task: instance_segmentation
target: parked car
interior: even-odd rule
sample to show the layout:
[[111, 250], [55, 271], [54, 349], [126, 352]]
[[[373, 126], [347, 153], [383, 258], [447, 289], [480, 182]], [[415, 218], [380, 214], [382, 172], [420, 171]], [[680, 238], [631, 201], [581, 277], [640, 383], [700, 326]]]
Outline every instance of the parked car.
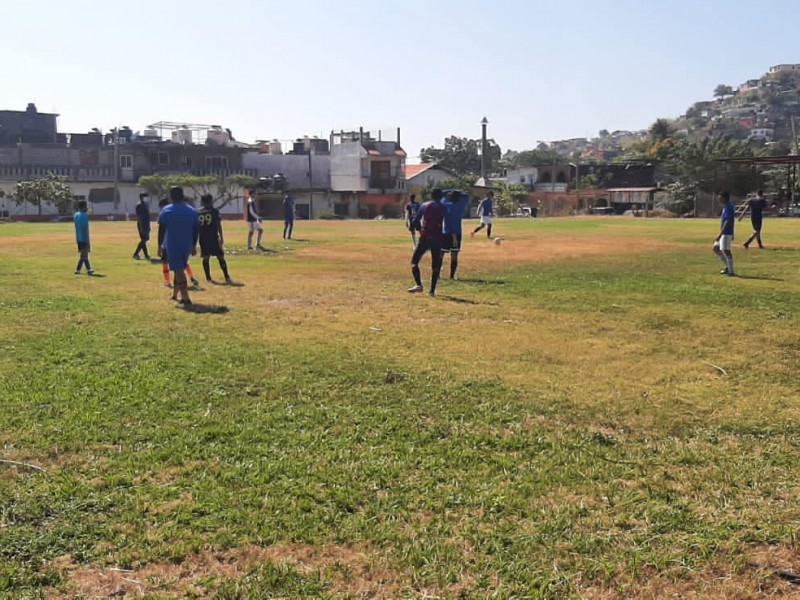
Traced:
[[597, 215], [614, 215], [616, 212], [613, 207], [603, 206], [605, 207], [592, 207], [592, 214]]

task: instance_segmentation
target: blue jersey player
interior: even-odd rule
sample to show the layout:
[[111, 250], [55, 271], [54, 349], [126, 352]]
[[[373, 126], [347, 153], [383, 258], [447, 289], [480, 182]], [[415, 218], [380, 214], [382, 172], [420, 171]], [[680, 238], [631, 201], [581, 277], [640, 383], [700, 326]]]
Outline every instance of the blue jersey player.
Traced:
[[443, 253], [450, 253], [450, 279], [456, 279], [456, 273], [458, 266], [458, 261], [462, 243], [462, 221], [466, 207], [469, 201], [469, 194], [454, 190], [445, 192], [447, 197], [442, 203], [446, 210], [443, 229], [444, 237]]
[[158, 217], [159, 230], [158, 239], [160, 252], [166, 252], [168, 259], [169, 268], [174, 272], [173, 300], [177, 300], [180, 293], [180, 303], [186, 305], [192, 304], [188, 292], [188, 287], [186, 271], [190, 254], [195, 255], [199, 232], [199, 222], [198, 215], [194, 208], [188, 205], [185, 201], [183, 188], [175, 186], [170, 189], [170, 197], [171, 203], [162, 210]]
[[723, 204], [721, 219], [720, 231], [713, 245], [713, 251], [718, 255], [724, 266], [720, 274], [731, 276], [735, 276], [732, 252], [732, 245], [734, 236], [735, 208], [730, 199], [730, 194], [727, 191], [720, 193], [719, 197]]
[[478, 215], [480, 219], [480, 225], [470, 233], [471, 238], [485, 227], [487, 227], [487, 237], [491, 239], [493, 209], [494, 191], [489, 191], [484, 199], [479, 203], [478, 210]]

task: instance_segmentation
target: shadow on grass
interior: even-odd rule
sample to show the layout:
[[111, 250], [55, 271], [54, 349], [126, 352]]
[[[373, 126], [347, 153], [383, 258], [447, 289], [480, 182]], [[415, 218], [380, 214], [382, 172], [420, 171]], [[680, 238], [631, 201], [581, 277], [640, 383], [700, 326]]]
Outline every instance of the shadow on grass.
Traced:
[[780, 282], [784, 282], [784, 279], [771, 277], [751, 275], [745, 275], [737, 274], [735, 278], [741, 279], [758, 280]]
[[232, 282], [222, 282], [215, 280], [208, 282], [216, 286], [239, 287], [245, 287], [245, 283], [230, 281]]
[[459, 281], [463, 283], [467, 283], [483, 285], [494, 285], [501, 286], [506, 285], [506, 281], [498, 279], [491, 279], [469, 278], [460, 278], [456, 281]]
[[177, 304], [176, 306], [186, 312], [197, 314], [226, 314], [230, 312], [230, 310], [227, 306], [200, 304], [194, 303], [189, 305]]
[[94, 272], [92, 273], [88, 273], [89, 278], [90, 277], [97, 278], [104, 278], [107, 276], [105, 275], [100, 273]]
[[476, 301], [467, 299], [450, 296], [439, 295], [438, 298], [446, 301], [461, 304], [478, 305], [482, 303]]

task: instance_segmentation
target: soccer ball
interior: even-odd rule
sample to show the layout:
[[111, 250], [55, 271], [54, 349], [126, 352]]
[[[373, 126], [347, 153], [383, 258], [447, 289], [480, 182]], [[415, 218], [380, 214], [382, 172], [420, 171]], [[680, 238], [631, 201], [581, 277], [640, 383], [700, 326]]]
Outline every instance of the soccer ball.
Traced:
[[498, 237], [497, 236], [494, 240], [495, 245], [500, 245], [502, 241], [502, 239]]

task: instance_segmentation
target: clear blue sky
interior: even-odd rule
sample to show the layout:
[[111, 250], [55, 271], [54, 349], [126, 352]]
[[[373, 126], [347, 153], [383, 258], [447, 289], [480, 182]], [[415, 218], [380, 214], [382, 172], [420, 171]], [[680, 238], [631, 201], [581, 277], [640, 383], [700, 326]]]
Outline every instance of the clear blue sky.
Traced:
[[629, 0], [549, 2], [535, 0], [408, 0], [401, 2], [349, 0], [162, 0], [57, 2], [33, 0], [4, 3], [0, 53], [5, 57], [0, 108], [21, 109], [31, 100], [43, 111], [59, 111], [61, 131], [83, 131], [123, 124], [136, 130], [161, 119], [224, 125], [241, 141], [269, 138], [289, 139], [359, 126], [389, 129], [400, 125], [410, 163], [422, 146], [440, 145], [447, 135], [479, 137], [481, 117], [490, 119], [489, 132], [505, 150], [532, 148], [536, 141], [596, 135], [599, 129], [642, 129], [659, 117], [675, 117], [696, 100], [709, 99], [716, 84], [735, 85], [764, 73], [772, 64], [800, 62], [796, 30], [800, 9], [798, 0]]

